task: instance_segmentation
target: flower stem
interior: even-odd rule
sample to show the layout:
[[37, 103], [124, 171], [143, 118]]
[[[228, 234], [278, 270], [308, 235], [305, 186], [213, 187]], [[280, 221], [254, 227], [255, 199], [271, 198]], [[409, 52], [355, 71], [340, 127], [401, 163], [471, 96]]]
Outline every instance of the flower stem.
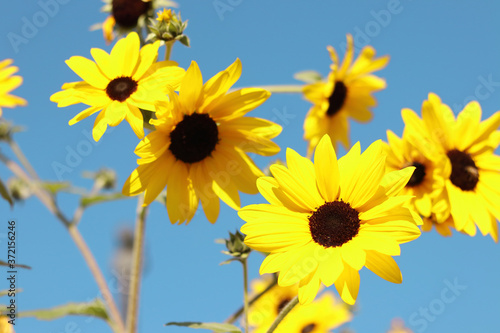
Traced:
[[146, 219], [148, 207], [143, 207], [144, 197], [142, 194], [138, 199], [137, 214], [135, 231], [133, 244], [132, 263], [132, 269], [130, 279], [130, 285], [127, 310], [127, 321], [126, 326], [127, 328], [126, 333], [135, 333], [137, 330], [137, 325], [140, 285], [143, 262], [143, 249]]
[[125, 330], [118, 308], [117, 308], [111, 293], [109, 289], [102, 273], [97, 264], [95, 259], [76, 226], [72, 224], [68, 226], [68, 231], [75, 244], [82, 254], [100, 290], [104, 300], [106, 304], [108, 304], [110, 315], [114, 323], [118, 326], [119, 332], [124, 332]]
[[98, 286], [108, 308], [111, 319], [118, 329], [118, 332], [125, 332], [125, 327], [121, 318], [120, 314], [99, 267], [98, 266], [94, 257], [78, 230], [60, 210], [54, 198], [44, 189], [40, 187], [39, 182], [33, 181], [27, 173], [16, 163], [10, 160], [0, 153], [0, 161], [3, 162], [12, 173], [27, 183], [32, 185], [33, 193], [48, 210], [61, 221], [68, 231], [75, 244], [81, 253]]
[[165, 60], [168, 61], [170, 60], [171, 54], [172, 49], [175, 42], [175, 40], [173, 41], [167, 42], [165, 43], [166, 47], [165, 56]]
[[295, 296], [291, 301], [287, 303], [287, 304], [279, 314], [268, 330], [267, 333], [272, 333], [291, 310], [299, 303], [298, 296]]
[[16, 142], [9, 138], [8, 141], [9, 146], [16, 156], [21, 164], [28, 172], [31, 177], [36, 180], [40, 180], [36, 172], [24, 154], [19, 147]]
[[[277, 280], [275, 277], [272, 282], [266, 288], [266, 289], [261, 292], [253, 297], [249, 302], [249, 306], [250, 306], [277, 284]], [[244, 311], [244, 305], [237, 310], [237, 311], [224, 321], [226, 323], [234, 323], [237, 319]]]
[[244, 301], [243, 305], [244, 311], [244, 317], [245, 333], [248, 333], [248, 309], [249, 305], [248, 298], [248, 267], [247, 258], [243, 258], [241, 261], [243, 268], [243, 279], [244, 287], [243, 285], [244, 297]]
[[302, 93], [304, 85], [272, 85], [268, 86], [260, 86], [257, 88], [261, 88], [267, 90], [272, 93]]

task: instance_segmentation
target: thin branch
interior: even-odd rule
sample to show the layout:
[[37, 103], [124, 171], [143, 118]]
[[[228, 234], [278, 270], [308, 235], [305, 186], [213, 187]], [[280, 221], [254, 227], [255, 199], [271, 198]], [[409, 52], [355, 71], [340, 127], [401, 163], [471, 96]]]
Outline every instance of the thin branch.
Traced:
[[144, 196], [140, 195], [138, 198], [137, 214], [135, 231], [133, 244], [132, 263], [132, 268], [130, 280], [130, 285], [128, 302], [126, 322], [127, 333], [135, 333], [137, 329], [140, 286], [143, 263], [143, 252], [146, 217], [148, 209], [148, 206], [144, 207], [142, 206], [144, 202]]

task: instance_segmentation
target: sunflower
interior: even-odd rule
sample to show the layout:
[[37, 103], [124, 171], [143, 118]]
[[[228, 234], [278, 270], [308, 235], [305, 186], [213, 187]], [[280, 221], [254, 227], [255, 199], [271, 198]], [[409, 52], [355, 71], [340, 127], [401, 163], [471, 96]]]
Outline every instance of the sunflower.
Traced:
[[400, 244], [413, 240], [421, 234], [416, 222], [420, 223], [419, 218], [407, 205], [411, 198], [399, 194], [410, 179], [415, 168], [411, 167], [385, 173], [385, 156], [382, 151], [382, 141], [375, 142], [361, 155], [359, 142], [343, 157], [338, 161], [330, 139], [326, 134], [319, 143], [315, 151], [314, 164], [291, 149], [287, 150], [286, 157], [288, 168], [274, 164], [270, 168], [273, 177], [261, 177], [257, 182], [257, 187], [269, 204], [259, 204], [246, 206], [239, 211], [239, 216], [247, 222], [240, 230], [246, 235], [245, 243], [254, 249], [268, 254], [260, 268], [260, 274], [279, 272], [278, 285], [289, 286], [299, 282], [299, 299], [301, 304], [310, 303], [315, 297], [322, 282], [326, 287], [334, 284], [342, 298], [347, 304], [354, 304], [359, 290], [359, 270], [364, 266], [388, 281], [396, 283], [402, 283], [401, 273], [392, 256], [400, 254]]
[[23, 77], [16, 75], [11, 75], [18, 71], [18, 67], [14, 66], [9, 66], [14, 61], [11, 59], [6, 59], [0, 62], [0, 118], [2, 115], [2, 107], [7, 107], [12, 108], [16, 106], [23, 106], [27, 104], [26, 100], [22, 98], [8, 94], [13, 90], [20, 86], [23, 81]]
[[354, 48], [352, 36], [348, 33], [346, 54], [342, 63], [339, 68], [339, 60], [335, 49], [329, 45], [328, 49], [332, 62], [331, 71], [326, 82], [318, 82], [305, 86], [303, 90], [305, 99], [314, 104], [307, 114], [304, 124], [304, 139], [309, 141], [308, 150], [308, 156], [312, 156], [312, 151], [324, 134], [329, 134], [336, 150], [336, 144], [339, 140], [347, 150], [350, 146], [348, 117], [360, 122], [366, 122], [371, 120], [372, 116], [370, 109], [376, 105], [376, 101], [370, 94], [386, 87], [385, 80], [370, 74], [385, 67], [389, 60], [389, 56], [374, 58], [376, 53], [373, 47], [365, 46], [353, 64]]
[[9, 323], [9, 319], [7, 316], [3, 315], [1, 315], [0, 318], [0, 333], [15, 333], [14, 328], [13, 330], [13, 325]]
[[177, 5], [174, 1], [162, 0], [104, 0], [105, 4], [102, 9], [103, 12], [109, 13], [109, 15], [104, 22], [95, 24], [90, 28], [93, 30], [102, 29], [104, 38], [107, 43], [111, 43], [116, 37], [116, 35], [123, 35], [135, 30], [140, 30], [146, 27], [147, 19], [149, 17], [153, 17], [154, 11], [162, 7], [177, 7]]
[[401, 139], [391, 131], [387, 131], [388, 144], [384, 144], [384, 150], [387, 154], [386, 165], [387, 172], [401, 169], [410, 166], [415, 167], [415, 171], [403, 190], [402, 194], [410, 195], [413, 197], [411, 202], [412, 206], [424, 219], [423, 231], [431, 231], [433, 224], [441, 235], [447, 236], [451, 234], [450, 226], [449, 222], [445, 223], [449, 216], [449, 210], [445, 189], [445, 180], [449, 177], [451, 170], [451, 166], [446, 156], [438, 153], [438, 148], [434, 145], [423, 145], [419, 142], [411, 139], [406, 131]]
[[244, 117], [245, 114], [262, 104], [271, 95], [267, 90], [256, 88], [246, 88], [227, 93], [229, 89], [241, 76], [241, 63], [238, 58], [232, 65], [212, 78], [204, 84], [198, 64], [193, 61], [181, 83], [179, 95], [172, 93], [170, 103], [160, 103], [161, 112], [157, 112], [158, 119], [150, 121], [157, 129], [145, 138], [137, 147], [135, 151], [140, 158], [138, 162], [139, 166], [126, 181], [123, 188], [123, 195], [136, 195], [145, 191], [145, 205], [150, 204], [163, 189], [167, 185], [166, 205], [171, 223], [190, 221], [194, 215], [200, 200], [208, 220], [214, 224], [219, 214], [219, 198], [236, 210], [240, 208], [239, 191], [251, 194], [257, 194], [256, 179], [264, 175], [246, 153], [255, 153], [266, 156], [274, 155], [280, 150], [279, 146], [269, 140], [281, 133], [281, 127], [274, 123], [260, 118]]
[[101, 111], [95, 121], [93, 129], [93, 137], [95, 141], [99, 141], [108, 126], [117, 126], [123, 119], [127, 120], [135, 133], [141, 139], [144, 135], [142, 109], [155, 112], [155, 103], [168, 100], [167, 94], [171, 88], [177, 88], [185, 72], [175, 62], [167, 61], [156, 62], [160, 42], [146, 45], [140, 49], [140, 42], [137, 33], [132, 32], [125, 38], [117, 42], [110, 54], [98, 48], [90, 49], [95, 62], [80, 56], [73, 56], [65, 63], [85, 81], [67, 83], [62, 86], [63, 90], [51, 95], [50, 100], [58, 103], [59, 107], [82, 103], [89, 105], [90, 107], [81, 112], [69, 121], [70, 126], [97, 112]]
[[[344, 324], [352, 319], [352, 314], [346, 304], [342, 302], [338, 302], [332, 293], [326, 292], [316, 301], [307, 305], [297, 305], [292, 310], [279, 325], [275, 332], [280, 332], [301, 333], [305, 332], [312, 333], [326, 333]], [[297, 295], [298, 289], [298, 285], [294, 285], [287, 287], [275, 286], [270, 289], [251, 306], [249, 310], [249, 324], [254, 328], [251, 332], [256, 333], [266, 332], [279, 313], [286, 305], [291, 300]], [[269, 279], [264, 278], [253, 282], [252, 285], [254, 293], [260, 293], [266, 289], [270, 282]]]
[[483, 235], [490, 234], [494, 240], [498, 242], [498, 225], [496, 220], [500, 219], [500, 157], [494, 153], [500, 142], [500, 112], [496, 112], [489, 118], [481, 122], [482, 111], [478, 102], [469, 102], [456, 118], [450, 108], [436, 95], [430, 92], [428, 100], [424, 101], [422, 108], [422, 120], [411, 110], [407, 109], [403, 110], [403, 119], [405, 123], [405, 130], [416, 140], [423, 143], [438, 144], [439, 152], [446, 157], [451, 165], [451, 172], [445, 182], [446, 196], [449, 202], [450, 212], [456, 229], [472, 236], [476, 233], [475, 225]]

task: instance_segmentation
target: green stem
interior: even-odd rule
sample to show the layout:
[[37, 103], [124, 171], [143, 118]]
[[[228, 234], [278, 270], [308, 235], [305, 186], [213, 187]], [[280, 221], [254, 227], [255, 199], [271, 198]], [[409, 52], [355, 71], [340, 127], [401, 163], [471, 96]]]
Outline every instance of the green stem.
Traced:
[[137, 214], [135, 231], [133, 244], [132, 265], [132, 269], [130, 279], [130, 285], [127, 312], [126, 333], [135, 333], [137, 330], [137, 324], [141, 276], [143, 263], [143, 249], [146, 219], [148, 206], [144, 207], [142, 206], [144, 201], [144, 196], [140, 195], [138, 199]]
[[19, 147], [16, 142], [9, 138], [7, 141], [11, 149], [14, 153], [20, 162], [22, 166], [26, 169], [31, 177], [36, 180], [40, 180], [36, 172], [24, 154]]
[[165, 58], [166, 61], [170, 60], [172, 49], [175, 42], [175, 39], [174, 41], [166, 42], [165, 45], [166, 45]]
[[268, 330], [267, 333], [272, 333], [291, 310], [299, 303], [298, 296], [296, 296], [289, 302], [287, 304], [279, 314]]
[[0, 161], [3, 162], [12, 173], [27, 183], [32, 185], [32, 189], [33, 193], [48, 210], [61, 221], [68, 231], [75, 244], [82, 255], [98, 286], [108, 308], [111, 319], [118, 329], [118, 332], [125, 332], [125, 327], [121, 318], [120, 314], [102, 273], [94, 257], [77, 228], [71, 222], [60, 210], [54, 198], [44, 189], [40, 187], [39, 182], [33, 181], [30, 177], [19, 165], [0, 154]]
[[241, 262], [243, 266], [243, 274], [244, 290], [243, 288], [244, 294], [244, 301], [243, 305], [244, 311], [244, 319], [245, 333], [248, 333], [248, 310], [249, 306], [248, 297], [248, 269], [247, 258], [245, 258], [241, 260]]
[[117, 308], [112, 295], [108, 287], [104, 277], [95, 259], [87, 245], [76, 226], [77, 225], [69, 225], [68, 231], [75, 244], [82, 254], [100, 290], [104, 300], [108, 305], [110, 316], [115, 324], [117, 325], [119, 332], [124, 332], [125, 330], [118, 308]]
[[[277, 284], [277, 280], [275, 277], [272, 282], [261, 292], [253, 297], [249, 302], [249, 306], [250, 306], [271, 289]], [[224, 321], [226, 323], [233, 323], [243, 314], [244, 310], [244, 306], [241, 306], [237, 311]]]
[[258, 86], [258, 88], [261, 88], [269, 91], [272, 93], [302, 93], [304, 85], [271, 85], [267, 86]]

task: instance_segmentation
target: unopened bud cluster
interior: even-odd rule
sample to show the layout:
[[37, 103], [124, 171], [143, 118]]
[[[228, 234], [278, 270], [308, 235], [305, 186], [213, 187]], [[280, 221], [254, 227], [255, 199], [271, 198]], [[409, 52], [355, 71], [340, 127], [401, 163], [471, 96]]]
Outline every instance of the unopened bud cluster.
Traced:
[[190, 43], [189, 38], [183, 33], [187, 26], [187, 21], [182, 22], [181, 15], [170, 9], [165, 9], [157, 13], [158, 17], [155, 19], [149, 19], [150, 23], [149, 28], [151, 32], [148, 36], [147, 39], [148, 42], [153, 42], [160, 40], [166, 43], [171, 43], [178, 41], [184, 45], [189, 47]]

